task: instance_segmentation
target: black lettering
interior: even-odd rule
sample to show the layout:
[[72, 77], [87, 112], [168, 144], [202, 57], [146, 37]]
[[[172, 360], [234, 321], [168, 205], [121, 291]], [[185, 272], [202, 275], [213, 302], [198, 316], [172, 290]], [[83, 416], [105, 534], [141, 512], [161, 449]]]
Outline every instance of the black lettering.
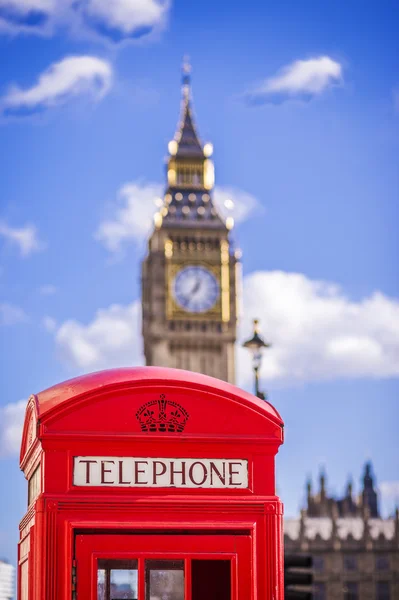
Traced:
[[114, 481], [106, 481], [105, 479], [105, 475], [106, 473], [110, 473], [113, 471], [110, 469], [106, 469], [105, 467], [105, 463], [115, 464], [115, 461], [111, 460], [102, 460], [101, 463], [101, 484], [114, 484]]
[[170, 467], [170, 485], [175, 485], [174, 476], [176, 475], [180, 475], [182, 476], [182, 480], [181, 485], [186, 485], [186, 465], [185, 461], [182, 461], [182, 466], [181, 470], [179, 470], [175, 469], [175, 462], [171, 460]]
[[[195, 461], [191, 466], [189, 470], [189, 477], [192, 482], [196, 485], [200, 486], [203, 485], [207, 477], [208, 472], [204, 464], [198, 461]], [[203, 471], [203, 479], [199, 482], [194, 480], [193, 476], [193, 472], [196, 465], [200, 465], [202, 467]]]
[[148, 465], [148, 461], [136, 461], [134, 462], [135, 468], [135, 482], [134, 480], [135, 485], [147, 485], [148, 481], [139, 481], [139, 475], [145, 473], [145, 470], [141, 469], [139, 469], [139, 465], [141, 464]]
[[[157, 477], [159, 477], [163, 475], [166, 471], [167, 467], [165, 463], [161, 461], [154, 461], [153, 464], [153, 484], [157, 484]], [[157, 469], [157, 464], [161, 466], [161, 470], [159, 473]]]
[[226, 486], [226, 464], [227, 463], [223, 462], [223, 474], [219, 471], [215, 464], [211, 461], [210, 464], [210, 482], [212, 486], [213, 484], [213, 473], [215, 472], [218, 477], [224, 486], [225, 484]]
[[90, 484], [90, 465], [93, 464], [97, 464], [97, 461], [95, 460], [81, 460], [78, 462], [85, 464], [86, 464], [86, 484]]
[[237, 481], [233, 481], [233, 476], [235, 475], [239, 475], [240, 473], [240, 471], [235, 471], [233, 470], [233, 466], [241, 466], [241, 463], [237, 462], [229, 462], [229, 485], [242, 485], [242, 483]]
[[119, 484], [128, 484], [131, 482], [129, 481], [124, 481], [123, 478], [123, 460], [119, 460], [118, 463], [119, 461]]

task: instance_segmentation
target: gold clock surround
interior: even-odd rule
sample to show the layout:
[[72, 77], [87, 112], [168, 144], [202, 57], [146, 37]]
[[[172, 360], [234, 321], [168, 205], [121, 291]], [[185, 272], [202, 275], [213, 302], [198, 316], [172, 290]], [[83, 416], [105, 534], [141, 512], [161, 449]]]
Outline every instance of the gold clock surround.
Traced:
[[[184, 320], [190, 319], [199, 320], [222, 320], [222, 300], [223, 294], [221, 278], [221, 265], [213, 265], [201, 259], [190, 258], [190, 260], [168, 261], [166, 272], [167, 302], [166, 304], [167, 320], [175, 319]], [[219, 295], [214, 305], [207, 311], [200, 313], [196, 313], [184, 310], [176, 301], [173, 294], [173, 283], [178, 273], [189, 266], [202, 266], [214, 275], [218, 282], [219, 286]]]

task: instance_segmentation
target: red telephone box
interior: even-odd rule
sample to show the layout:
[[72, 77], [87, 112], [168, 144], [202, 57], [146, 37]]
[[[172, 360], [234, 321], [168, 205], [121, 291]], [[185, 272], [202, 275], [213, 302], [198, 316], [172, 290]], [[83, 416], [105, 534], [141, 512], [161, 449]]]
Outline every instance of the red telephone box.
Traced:
[[283, 423], [277, 411], [269, 404], [231, 385], [209, 377], [180, 370], [149, 367], [110, 370], [80, 377], [57, 385], [30, 398], [26, 413], [21, 450], [21, 467], [28, 481], [28, 510], [20, 525], [18, 600], [283, 600], [282, 543], [282, 505], [275, 493], [275, 456], [283, 439]]

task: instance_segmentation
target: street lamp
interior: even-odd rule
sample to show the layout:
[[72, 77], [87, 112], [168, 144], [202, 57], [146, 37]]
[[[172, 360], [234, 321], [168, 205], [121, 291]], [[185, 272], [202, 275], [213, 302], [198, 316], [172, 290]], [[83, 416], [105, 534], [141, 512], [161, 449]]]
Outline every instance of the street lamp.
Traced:
[[266, 399], [266, 395], [259, 390], [259, 372], [262, 360], [262, 354], [263, 348], [268, 348], [271, 344], [265, 342], [262, 338], [259, 333], [259, 323], [258, 319], [253, 319], [253, 336], [249, 339], [243, 343], [243, 347], [248, 349], [252, 355], [252, 365], [255, 377], [255, 395], [262, 399]]

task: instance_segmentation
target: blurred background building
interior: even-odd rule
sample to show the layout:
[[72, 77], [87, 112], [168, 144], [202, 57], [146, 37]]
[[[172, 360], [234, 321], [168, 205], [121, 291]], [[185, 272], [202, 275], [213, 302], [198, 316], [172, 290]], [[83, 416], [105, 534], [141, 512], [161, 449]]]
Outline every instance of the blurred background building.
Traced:
[[0, 600], [11, 600], [14, 596], [14, 575], [15, 569], [12, 565], [7, 562], [0, 560]]
[[328, 495], [326, 488], [326, 475], [321, 472], [318, 491], [313, 492], [311, 480], [306, 483], [307, 497], [306, 505], [298, 519], [285, 519], [284, 527], [285, 549], [288, 554], [301, 553], [312, 554], [313, 560], [315, 589], [314, 600], [344, 599], [349, 600], [394, 600], [399, 598], [399, 513], [398, 508], [392, 517], [385, 519], [381, 518], [378, 501], [378, 494], [375, 486], [370, 463], [366, 463], [364, 470], [361, 493], [358, 497], [354, 497], [352, 481], [348, 483], [344, 497], [336, 498]]

